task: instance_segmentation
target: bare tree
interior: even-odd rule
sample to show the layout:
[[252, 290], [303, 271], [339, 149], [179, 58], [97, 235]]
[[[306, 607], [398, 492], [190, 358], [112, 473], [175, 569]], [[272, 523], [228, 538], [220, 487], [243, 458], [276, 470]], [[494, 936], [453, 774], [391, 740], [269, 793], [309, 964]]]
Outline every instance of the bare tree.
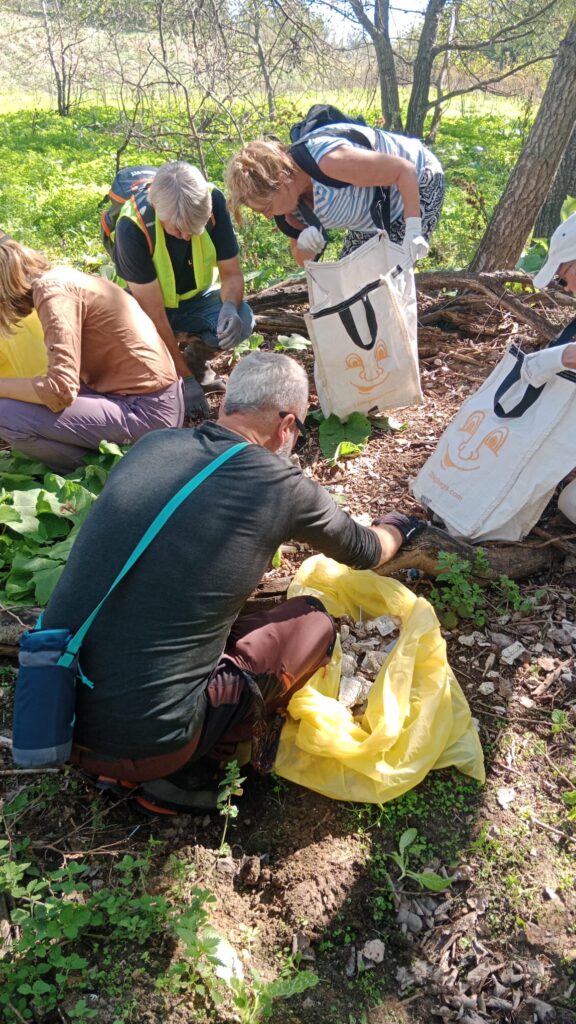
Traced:
[[[542, 27], [553, 8], [562, 5], [563, 0], [483, 0], [428, 0], [424, 9], [422, 27], [411, 31], [407, 57], [406, 40], [393, 40], [391, 30], [391, 14], [393, 7], [389, 0], [318, 0], [318, 4], [336, 12], [361, 29], [369, 38], [374, 48], [378, 66], [382, 112], [386, 128], [403, 132], [404, 124], [400, 108], [398, 66], [400, 59], [412, 63], [412, 87], [406, 123], [406, 133], [422, 138], [425, 118], [431, 109], [439, 107], [439, 97], [431, 95], [436, 61], [461, 60], [467, 84], [443, 94], [441, 103], [468, 92], [485, 90], [522, 70], [554, 55], [554, 48], [547, 43]], [[492, 59], [494, 53], [508, 43], [508, 58], [504, 66]], [[531, 51], [516, 44], [529, 39], [533, 44]], [[460, 17], [453, 19], [454, 6], [461, 8]], [[474, 59], [465, 64], [466, 55]]]
[[562, 43], [532, 129], [522, 150], [471, 266], [474, 271], [490, 272], [500, 267], [513, 267], [517, 261], [559, 165], [576, 121], [576, 15]]
[[48, 57], [56, 86], [58, 113], [62, 116], [69, 116], [74, 90], [78, 88], [78, 73], [83, 64], [82, 45], [85, 39], [84, 23], [86, 15], [77, 5], [66, 0], [41, 0], [41, 11], [45, 34]]

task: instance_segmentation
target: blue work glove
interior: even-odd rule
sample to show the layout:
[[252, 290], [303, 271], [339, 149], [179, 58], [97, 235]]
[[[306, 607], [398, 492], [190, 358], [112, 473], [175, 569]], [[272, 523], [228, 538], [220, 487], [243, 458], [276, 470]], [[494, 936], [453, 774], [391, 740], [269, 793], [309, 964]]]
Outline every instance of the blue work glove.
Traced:
[[192, 418], [207, 418], [210, 414], [210, 407], [203, 390], [198, 381], [193, 376], [183, 377], [183, 384], [185, 415]]
[[228, 300], [223, 302], [221, 310], [218, 318], [216, 332], [218, 340], [218, 347], [222, 350], [226, 350], [236, 346], [242, 341], [243, 325], [234, 302]]
[[428, 524], [426, 521], [418, 519], [417, 517], [396, 512], [390, 512], [384, 516], [373, 521], [373, 526], [393, 526], [401, 533], [403, 540], [403, 545], [411, 543], [415, 538], [427, 528]]

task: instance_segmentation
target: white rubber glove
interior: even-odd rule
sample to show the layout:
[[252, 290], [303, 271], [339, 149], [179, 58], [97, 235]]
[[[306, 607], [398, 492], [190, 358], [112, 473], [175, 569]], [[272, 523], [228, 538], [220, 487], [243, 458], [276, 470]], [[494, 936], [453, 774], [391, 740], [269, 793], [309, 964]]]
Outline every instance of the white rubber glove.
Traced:
[[409, 259], [413, 263], [427, 255], [429, 250], [429, 245], [422, 233], [422, 223], [420, 217], [408, 217], [406, 220], [406, 226], [403, 247], [404, 251]]
[[524, 359], [521, 371], [521, 378], [524, 383], [535, 387], [539, 387], [549, 381], [558, 373], [566, 368], [561, 361], [566, 345], [560, 345], [529, 354]]
[[310, 253], [315, 256], [322, 253], [327, 243], [321, 231], [316, 226], [309, 226], [300, 233], [297, 240], [297, 247], [301, 250]]

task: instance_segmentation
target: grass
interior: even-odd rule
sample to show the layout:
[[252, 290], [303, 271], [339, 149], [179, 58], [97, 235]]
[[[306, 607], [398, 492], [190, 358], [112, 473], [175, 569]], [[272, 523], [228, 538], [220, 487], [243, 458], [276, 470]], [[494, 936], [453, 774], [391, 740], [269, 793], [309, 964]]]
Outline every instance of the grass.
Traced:
[[[4, 171], [0, 191], [0, 224], [21, 241], [45, 250], [52, 259], [71, 262], [81, 269], [97, 270], [105, 258], [98, 233], [99, 204], [114, 177], [116, 151], [123, 137], [119, 111], [111, 107], [85, 106], [69, 118], [61, 118], [47, 108], [22, 106], [4, 115], [0, 127], [0, 162]], [[503, 101], [497, 109], [478, 98], [460, 114], [451, 111], [442, 123], [434, 148], [446, 170], [448, 188], [442, 219], [433, 239], [428, 267], [464, 266], [470, 260], [523, 143], [529, 123], [523, 108]], [[242, 262], [253, 287], [264, 285], [296, 271], [285, 239], [262, 218], [248, 213], [239, 232]], [[313, 95], [280, 101], [278, 121], [272, 127], [263, 113], [245, 124], [247, 139], [272, 128], [285, 139], [290, 126], [317, 97]], [[218, 141], [206, 149], [209, 178], [221, 185], [225, 164], [237, 146], [228, 141]], [[175, 151], [160, 152], [130, 145], [122, 157], [123, 163], [157, 162], [182, 155]], [[378, 115], [377, 109], [363, 110], [359, 96], [333, 96], [349, 114], [364, 113], [372, 123]]]

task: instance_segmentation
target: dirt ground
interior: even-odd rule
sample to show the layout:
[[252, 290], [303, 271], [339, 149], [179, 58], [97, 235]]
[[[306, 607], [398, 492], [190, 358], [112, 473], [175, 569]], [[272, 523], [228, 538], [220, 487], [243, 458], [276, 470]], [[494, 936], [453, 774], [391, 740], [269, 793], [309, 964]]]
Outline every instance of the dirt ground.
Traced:
[[[217, 898], [209, 913], [215, 928], [236, 946], [248, 974], [253, 967], [266, 980], [288, 967], [312, 969], [320, 979], [316, 986], [290, 1000], [277, 1001], [270, 1019], [279, 1024], [481, 1024], [486, 1021], [576, 1023], [576, 831], [563, 795], [574, 789], [576, 737], [575, 605], [576, 557], [569, 553], [556, 572], [520, 584], [525, 598], [540, 592], [531, 610], [505, 616], [491, 607], [487, 624], [479, 629], [463, 623], [446, 635], [450, 660], [470, 703], [486, 756], [487, 780], [483, 788], [453, 770], [434, 771], [418, 788], [390, 804], [370, 808], [335, 803], [273, 776], [248, 775], [237, 818], [230, 825], [228, 855], [218, 856], [222, 822], [218, 815], [150, 821], [140, 818], [127, 801], [116, 805], [81, 782], [69, 788], [64, 779], [48, 814], [28, 817], [26, 827], [41, 855], [53, 859], [86, 850], [104, 877], [112, 857], [144, 849], [154, 837], [155, 886], [162, 889], [180, 864], [183, 902], [190, 887], [209, 889]], [[406, 484], [433, 451], [441, 430], [498, 359], [506, 339], [476, 345], [469, 339], [457, 339], [456, 358], [432, 357], [422, 362], [423, 407], [405, 411], [406, 429], [395, 434], [376, 430], [362, 456], [330, 468], [313, 438], [301, 464], [327, 486], [351, 513], [373, 516], [392, 508], [421, 513]], [[168, 1024], [237, 1019], [227, 1011], [203, 1010], [201, 998], [161, 996], [153, 987], [155, 966], [168, 952], [154, 948], [144, 977], [135, 971], [135, 1006], [128, 1018], [132, 1024]], [[397, 849], [401, 833], [414, 826], [422, 845], [418, 863], [455, 877], [448, 889], [436, 894], [404, 878], [387, 855]], [[113, 1024], [118, 1012], [105, 994], [93, 993], [98, 1024]], [[279, 573], [289, 575], [309, 552], [290, 544]], [[500, 659], [503, 643], [521, 640], [525, 654], [510, 666]], [[565, 531], [553, 502], [543, 517], [552, 530]], [[401, 580], [425, 596], [432, 585], [425, 577], [412, 583], [404, 573]], [[564, 710], [563, 727], [553, 731], [553, 710]], [[126, 952], [126, 970], [136, 970], [137, 962]], [[12, 792], [21, 784], [15, 777], [7, 783]]]

